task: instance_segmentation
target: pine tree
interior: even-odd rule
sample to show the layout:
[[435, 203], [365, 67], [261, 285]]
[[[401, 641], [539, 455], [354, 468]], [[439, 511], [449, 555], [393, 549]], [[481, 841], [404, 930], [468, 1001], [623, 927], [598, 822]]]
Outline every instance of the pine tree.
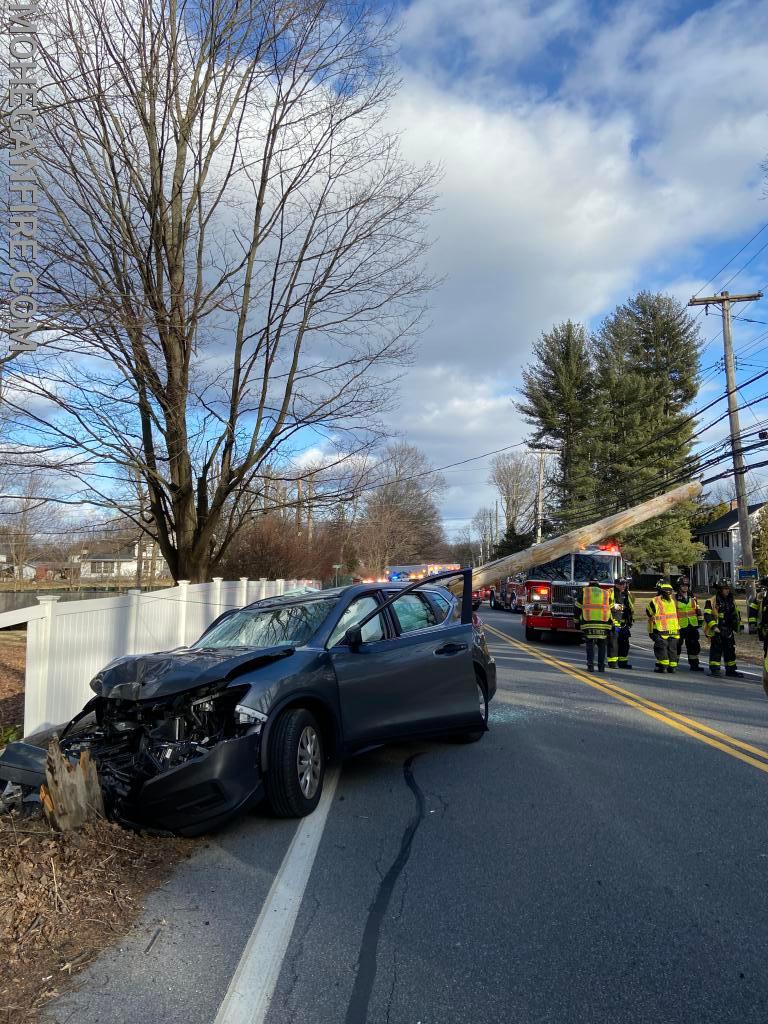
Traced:
[[558, 463], [553, 485], [557, 510], [552, 513], [557, 529], [568, 528], [570, 517], [578, 517], [580, 507], [593, 504], [595, 496], [592, 449], [593, 445], [595, 382], [585, 327], [569, 320], [542, 334], [535, 350], [536, 362], [523, 371], [522, 401], [517, 404], [519, 411], [534, 428], [533, 443], [557, 449]]
[[[670, 296], [643, 292], [620, 307], [604, 322], [594, 345], [598, 383], [595, 416], [595, 458], [599, 492], [612, 506], [629, 507], [690, 477], [695, 466], [691, 455], [695, 426], [687, 409], [697, 394], [700, 344], [697, 327], [687, 309]], [[637, 563], [690, 565], [697, 557], [699, 547], [691, 541], [689, 516], [696, 511], [692, 505], [625, 533], [621, 540], [630, 558]]]

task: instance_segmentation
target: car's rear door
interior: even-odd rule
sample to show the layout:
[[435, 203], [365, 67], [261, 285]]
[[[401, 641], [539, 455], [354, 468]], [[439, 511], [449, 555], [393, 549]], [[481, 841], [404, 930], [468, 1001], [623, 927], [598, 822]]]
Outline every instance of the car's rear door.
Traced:
[[[360, 649], [353, 651], [343, 645], [341, 631], [337, 629], [329, 642], [329, 650], [337, 677], [345, 744], [352, 747], [420, 733], [453, 729], [461, 730], [479, 727], [481, 720], [472, 659], [472, 626], [451, 621], [445, 625], [438, 624], [436, 611], [423, 596], [413, 594], [396, 599], [388, 614], [377, 615], [366, 627]], [[344, 618], [348, 628], [368, 613], [370, 596], [353, 601]], [[407, 600], [413, 596], [419, 603]]]

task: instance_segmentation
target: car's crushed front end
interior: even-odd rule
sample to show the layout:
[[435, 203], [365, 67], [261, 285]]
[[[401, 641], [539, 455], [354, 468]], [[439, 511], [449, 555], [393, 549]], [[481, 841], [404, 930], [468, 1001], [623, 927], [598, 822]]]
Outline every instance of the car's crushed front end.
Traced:
[[[261, 733], [267, 715], [238, 703], [249, 686], [237, 684], [238, 677], [251, 669], [292, 654], [292, 647], [252, 652], [182, 652], [122, 659], [105, 669], [90, 683], [96, 694], [65, 729], [59, 742], [62, 752], [74, 762], [85, 749], [97, 765], [107, 814], [113, 819], [130, 826], [191, 835], [212, 828], [263, 797], [263, 783], [259, 769]], [[28, 788], [38, 788], [45, 780], [46, 750], [23, 743], [11, 743], [0, 758], [0, 779]]]

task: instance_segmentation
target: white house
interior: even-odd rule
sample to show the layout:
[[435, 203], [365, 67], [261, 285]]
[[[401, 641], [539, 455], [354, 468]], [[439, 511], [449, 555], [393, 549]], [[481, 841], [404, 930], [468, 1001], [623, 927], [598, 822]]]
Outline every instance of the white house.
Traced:
[[[729, 511], [717, 519], [698, 528], [694, 534], [694, 539], [704, 544], [707, 549], [701, 562], [694, 566], [693, 586], [700, 592], [708, 590], [720, 579], [730, 578], [736, 586], [738, 577], [738, 569], [742, 564], [742, 553], [736, 505], [734, 500]], [[750, 519], [754, 529], [757, 515], [766, 503], [758, 503], [749, 506]]]
[[78, 565], [80, 579], [88, 580], [110, 578], [137, 578], [139, 558], [141, 559], [141, 579], [167, 578], [169, 574], [168, 568], [156, 544], [148, 539], [143, 541], [123, 544], [106, 541], [97, 541], [84, 545], [80, 552], [71, 556], [71, 561]]

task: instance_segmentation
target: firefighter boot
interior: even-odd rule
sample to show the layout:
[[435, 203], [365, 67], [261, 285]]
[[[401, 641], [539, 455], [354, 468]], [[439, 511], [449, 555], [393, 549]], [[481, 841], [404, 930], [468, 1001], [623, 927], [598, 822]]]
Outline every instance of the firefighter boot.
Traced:
[[702, 672], [705, 670], [700, 666], [698, 658], [691, 658], [689, 661], [689, 670], [692, 672]]
[[720, 676], [720, 666], [718, 665], [716, 666], [710, 665], [710, 676]]
[[656, 665], [654, 669], [654, 673], [664, 674], [666, 670], [664, 666], [660, 665]]
[[670, 665], [669, 664], [666, 668], [666, 672], [670, 674], [674, 674], [676, 670], [674, 666]]
[[727, 667], [725, 670], [725, 676], [735, 678], [744, 678], [744, 674], [738, 671], [734, 665], [733, 667]]

